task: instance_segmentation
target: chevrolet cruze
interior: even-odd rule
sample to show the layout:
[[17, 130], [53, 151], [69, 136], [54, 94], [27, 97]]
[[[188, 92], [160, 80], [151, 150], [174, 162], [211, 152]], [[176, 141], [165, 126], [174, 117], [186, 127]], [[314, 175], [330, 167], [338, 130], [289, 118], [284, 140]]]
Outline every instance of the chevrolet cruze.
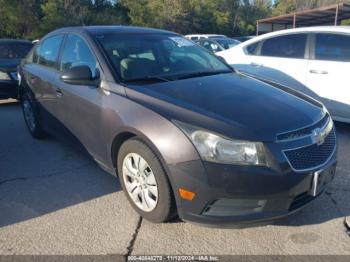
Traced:
[[166, 222], [177, 214], [185, 221], [227, 226], [263, 223], [285, 216], [300, 209], [320, 195], [334, 176], [336, 164], [336, 132], [329, 114], [322, 104], [311, 98], [282, 86], [270, 85], [239, 73], [203, 48], [175, 33], [160, 30], [132, 27], [110, 26], [64, 28], [50, 33], [41, 39], [22, 62], [19, 70], [21, 102], [24, 118], [30, 133], [36, 138], [42, 138], [49, 132], [75, 136], [101, 167], [110, 173], [119, 176], [120, 182], [129, 202], [142, 217], [154, 222]]

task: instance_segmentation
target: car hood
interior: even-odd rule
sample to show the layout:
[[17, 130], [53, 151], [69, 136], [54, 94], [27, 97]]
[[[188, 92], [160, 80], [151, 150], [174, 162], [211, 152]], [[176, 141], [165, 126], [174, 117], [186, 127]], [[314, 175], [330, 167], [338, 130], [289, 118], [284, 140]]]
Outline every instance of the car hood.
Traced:
[[254, 141], [274, 141], [277, 134], [307, 126], [319, 120], [325, 114], [321, 104], [303, 95], [292, 94], [265, 83], [238, 73], [232, 73], [159, 83], [147, 85], [128, 85], [125, 92], [131, 99], [135, 100], [170, 119], [181, 121], [207, 129], [233, 138]]
[[22, 59], [0, 59], [0, 70], [3, 71], [8, 72], [12, 72], [17, 70], [17, 66], [20, 64], [21, 60]]

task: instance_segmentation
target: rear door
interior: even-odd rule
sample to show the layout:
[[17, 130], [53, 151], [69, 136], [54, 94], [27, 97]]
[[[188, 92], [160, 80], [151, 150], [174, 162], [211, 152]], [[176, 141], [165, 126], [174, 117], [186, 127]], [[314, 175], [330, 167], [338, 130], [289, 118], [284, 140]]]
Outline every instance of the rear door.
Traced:
[[340, 119], [345, 118], [350, 120], [350, 88], [347, 75], [350, 71], [350, 35], [329, 33], [319, 33], [312, 36], [312, 46], [311, 50], [312, 56], [309, 62], [307, 73], [307, 86], [320, 96], [328, 109], [330, 110], [332, 114]]
[[[58, 112], [60, 118], [64, 124], [80, 141], [95, 159], [99, 160], [105, 156], [106, 152], [106, 146], [101, 141], [101, 126], [103, 121], [101, 112], [103, 93], [101, 89], [94, 86], [73, 85], [64, 83], [58, 75], [55, 79], [55, 87], [61, 94], [58, 105], [59, 105]], [[61, 73], [76, 66], [83, 65], [88, 65], [94, 77], [99, 73], [99, 68], [95, 57], [88, 44], [80, 35], [72, 34], [68, 34], [65, 41], [60, 57], [60, 63], [59, 68]]]
[[58, 35], [52, 36], [45, 39], [39, 45], [35, 47], [33, 54], [32, 63], [25, 64], [25, 75], [27, 82], [34, 94], [36, 99], [40, 104], [42, 109], [44, 109], [40, 112], [47, 113], [42, 116], [52, 116], [57, 117], [57, 94], [53, 84], [54, 78], [59, 74], [58, 69], [58, 58], [59, 52], [63, 39], [64, 35], [60, 34]]
[[259, 75], [261, 72], [271, 71], [285, 75], [286, 77], [290, 77], [301, 83], [305, 83], [306, 79], [306, 73], [308, 61], [307, 62], [308, 54], [307, 44], [308, 40], [308, 34], [304, 33], [300, 33], [296, 34], [291, 34], [273, 37], [267, 39], [262, 41], [258, 44], [254, 44], [246, 48], [247, 56], [247, 62], [246, 72]]

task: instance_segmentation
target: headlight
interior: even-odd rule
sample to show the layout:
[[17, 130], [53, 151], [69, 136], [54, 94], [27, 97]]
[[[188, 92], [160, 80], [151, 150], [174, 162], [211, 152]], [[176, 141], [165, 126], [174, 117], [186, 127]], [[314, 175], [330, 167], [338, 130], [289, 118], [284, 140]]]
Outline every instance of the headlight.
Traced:
[[0, 80], [11, 80], [11, 79], [7, 73], [0, 71]]
[[247, 165], [266, 165], [266, 161], [264, 147], [261, 142], [254, 142], [235, 140], [222, 137], [218, 135], [184, 123], [176, 121], [175, 123], [191, 140], [200, 154], [202, 159], [207, 161], [226, 164]]

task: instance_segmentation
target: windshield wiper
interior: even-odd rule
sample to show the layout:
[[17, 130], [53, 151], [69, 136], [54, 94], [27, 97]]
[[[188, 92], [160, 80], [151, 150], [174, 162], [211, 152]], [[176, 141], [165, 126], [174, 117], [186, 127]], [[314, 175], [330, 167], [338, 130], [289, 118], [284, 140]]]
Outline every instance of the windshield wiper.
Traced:
[[190, 73], [175, 75], [171, 76], [174, 78], [178, 80], [183, 79], [185, 79], [197, 77], [207, 76], [221, 74], [232, 73], [232, 71], [228, 70], [219, 70], [217, 71], [202, 71]]
[[126, 83], [139, 82], [143, 82], [147, 81], [156, 82], [167, 82], [171, 81], [171, 80], [161, 76], [148, 76], [144, 77], [136, 78], [126, 79], [122, 81]]

